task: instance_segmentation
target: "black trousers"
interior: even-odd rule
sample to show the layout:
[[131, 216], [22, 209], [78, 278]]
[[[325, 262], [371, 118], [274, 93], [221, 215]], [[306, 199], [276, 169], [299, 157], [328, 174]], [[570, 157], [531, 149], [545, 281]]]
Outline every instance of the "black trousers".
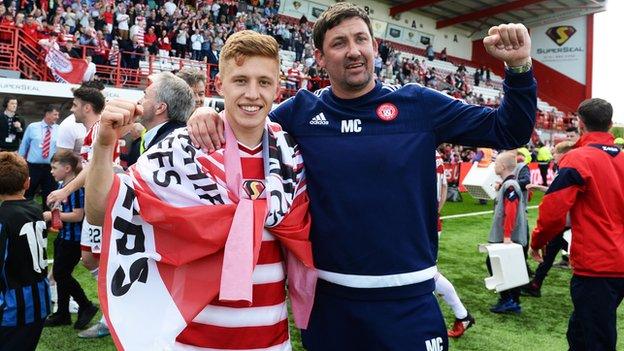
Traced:
[[570, 293], [574, 309], [570, 317], [567, 334], [570, 351], [615, 351], [617, 334], [616, 324], [617, 316], [617, 309], [624, 296], [624, 278], [613, 278], [589, 277], [574, 275], [570, 283]]
[[547, 186], [548, 186], [547, 181], [547, 176], [549, 167], [549, 163], [541, 163], [541, 161], [538, 165], [540, 173], [542, 180], [542, 185]]
[[91, 303], [86, 296], [84, 291], [76, 279], [72, 275], [73, 270], [80, 260], [81, 254], [80, 243], [62, 239], [57, 237], [54, 243], [55, 250], [54, 254], [53, 275], [57, 285], [58, 305], [58, 313], [63, 314], [69, 314], [69, 304], [70, 296], [74, 297], [74, 299], [78, 304], [81, 309], [90, 305]]
[[26, 191], [25, 196], [29, 200], [34, 198], [39, 188], [41, 188], [42, 201], [43, 211], [49, 210], [49, 209], [46, 203], [47, 196], [55, 189], [55, 181], [51, 174], [51, 168], [50, 164], [42, 164], [28, 163], [30, 179], [30, 188]]
[[38, 320], [20, 327], [0, 327], [0, 351], [13, 351], [17, 350], [24, 351], [33, 351], [36, 349], [39, 339], [44, 326], [44, 320]]
[[[518, 287], [507, 290], [499, 292], [501, 301], [511, 299], [515, 302], [519, 304], [520, 302], [520, 295], [521, 287]], [[491, 262], [489, 256], [486, 259], [486, 266], [490, 275], [494, 274], [493, 273], [492, 271]]]
[[546, 247], [546, 251], [543, 257], [543, 262], [540, 263], [536, 269], [533, 281], [541, 285], [551, 268], [556, 257], [559, 251], [563, 249], [567, 250], [568, 245], [567, 244], [563, 237], [563, 232], [559, 234], [549, 242]]

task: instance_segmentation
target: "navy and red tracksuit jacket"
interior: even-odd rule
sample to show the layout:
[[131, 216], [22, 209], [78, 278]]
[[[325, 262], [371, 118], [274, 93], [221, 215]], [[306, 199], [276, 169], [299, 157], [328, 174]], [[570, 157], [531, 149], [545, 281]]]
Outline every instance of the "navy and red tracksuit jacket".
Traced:
[[542, 247], [565, 228], [566, 213], [570, 212], [573, 233], [570, 258], [574, 273], [581, 276], [604, 277], [624, 277], [624, 154], [613, 143], [614, 137], [608, 132], [590, 132], [582, 136], [576, 144], [576, 149], [569, 152], [562, 158], [558, 175], [553, 182], [540, 205], [537, 226], [532, 234], [531, 247], [536, 250]]

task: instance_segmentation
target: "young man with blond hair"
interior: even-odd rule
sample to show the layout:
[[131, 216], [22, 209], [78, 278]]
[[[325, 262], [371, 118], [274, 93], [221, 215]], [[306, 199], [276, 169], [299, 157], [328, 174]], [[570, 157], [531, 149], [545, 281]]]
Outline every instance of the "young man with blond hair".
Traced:
[[[277, 42], [271, 37], [250, 31], [241, 31], [231, 36], [223, 47], [216, 87], [225, 100], [224, 122], [226, 126], [227, 148], [208, 154], [192, 146], [186, 128], [178, 129], [143, 154], [127, 174], [114, 175], [109, 160], [116, 139], [140, 117], [148, 113], [148, 107], [117, 99], [108, 103], [103, 113], [92, 165], [95, 172], [90, 173], [87, 182], [87, 215], [89, 220], [104, 224], [104, 240], [99, 289], [102, 305], [117, 347], [129, 350], [176, 349], [238, 350], [242, 349], [290, 350], [285, 290], [286, 266], [295, 317], [303, 327], [309, 315], [315, 283], [311, 247], [308, 237], [310, 223], [302, 160], [298, 147], [280, 127], [266, 118], [279, 92], [279, 59]], [[108, 196], [108, 205], [99, 201]], [[157, 89], [172, 89], [168, 84]], [[186, 94], [191, 95], [191, 90], [186, 85]], [[156, 103], [153, 108], [167, 108]]]

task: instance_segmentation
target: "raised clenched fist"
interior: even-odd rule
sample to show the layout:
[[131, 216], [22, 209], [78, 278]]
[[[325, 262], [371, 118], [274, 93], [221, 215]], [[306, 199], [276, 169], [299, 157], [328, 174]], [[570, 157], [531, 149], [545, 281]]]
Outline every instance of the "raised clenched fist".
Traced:
[[522, 66], [530, 60], [531, 46], [531, 40], [527, 28], [522, 24], [517, 24], [512, 23], [508, 24], [503, 24], [489, 28], [488, 36], [483, 39], [484, 46], [487, 52], [494, 57], [503, 61], [510, 67]]

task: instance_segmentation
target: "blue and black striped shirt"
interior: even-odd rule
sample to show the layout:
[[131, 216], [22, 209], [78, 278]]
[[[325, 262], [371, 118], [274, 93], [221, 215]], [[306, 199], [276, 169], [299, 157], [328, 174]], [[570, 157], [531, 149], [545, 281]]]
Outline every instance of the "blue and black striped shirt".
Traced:
[[10, 327], [21, 326], [44, 319], [50, 312], [50, 301], [49, 284], [47, 278], [47, 265], [46, 246], [47, 238], [46, 225], [43, 220], [41, 206], [30, 200], [8, 200], [0, 204], [0, 327]]
[[[63, 222], [63, 226], [58, 235], [59, 238], [69, 241], [80, 242], [81, 238], [82, 225], [82, 221], [70, 223], [71, 222]], [[62, 208], [61, 212], [66, 213], [71, 213], [75, 209], [84, 208], [84, 188], [80, 188], [71, 194], [68, 198], [66, 202], [62, 203]], [[58, 189], [62, 188], [61, 184]]]

